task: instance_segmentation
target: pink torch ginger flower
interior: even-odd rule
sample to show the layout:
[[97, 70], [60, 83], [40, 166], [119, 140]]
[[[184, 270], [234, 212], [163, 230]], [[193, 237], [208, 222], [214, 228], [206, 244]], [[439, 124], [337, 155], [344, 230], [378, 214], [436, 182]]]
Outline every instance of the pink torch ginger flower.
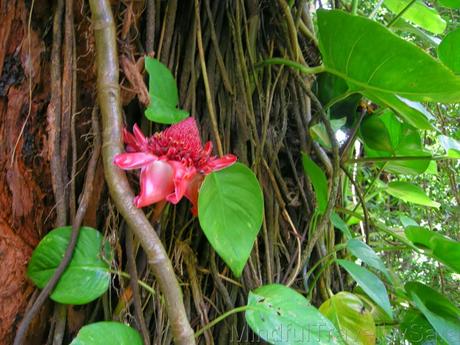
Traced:
[[134, 205], [139, 208], [153, 204], [165, 199], [176, 205], [184, 196], [191, 201], [193, 214], [197, 215], [197, 206], [198, 192], [205, 175], [232, 165], [237, 160], [236, 156], [229, 154], [219, 158], [211, 156], [212, 148], [212, 142], [207, 142], [203, 148], [195, 120], [191, 117], [171, 126], [162, 132], [156, 133], [149, 138], [145, 137], [137, 125], [133, 126], [133, 134], [124, 129], [123, 138], [126, 145], [126, 153], [116, 155], [113, 162], [123, 170], [141, 169], [140, 176], [140, 194], [134, 198]]

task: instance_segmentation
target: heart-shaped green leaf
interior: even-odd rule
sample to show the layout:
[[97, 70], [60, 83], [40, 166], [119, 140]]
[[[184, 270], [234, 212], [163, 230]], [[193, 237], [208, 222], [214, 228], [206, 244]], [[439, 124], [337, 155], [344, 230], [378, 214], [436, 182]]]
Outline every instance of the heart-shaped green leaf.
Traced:
[[450, 345], [457, 345], [460, 338], [460, 310], [445, 297], [429, 287], [418, 282], [410, 282], [405, 285], [406, 291], [411, 299], [441, 337]]
[[[366, 90], [385, 94], [392, 94], [415, 101], [432, 101], [448, 103], [460, 102], [460, 79], [453, 72], [416, 46], [400, 38], [392, 33], [382, 25], [366, 18], [352, 15], [336, 10], [317, 10], [320, 41], [320, 49], [326, 71], [345, 79], [353, 90], [361, 92]], [[339, 31], [341, 39], [336, 39]]]
[[456, 272], [460, 274], [460, 242], [455, 241], [440, 234], [418, 226], [408, 226], [405, 230], [406, 237], [417, 246], [421, 246], [424, 250], [428, 250], [429, 254]]
[[263, 211], [263, 195], [257, 179], [251, 170], [244, 165], [239, 163], [235, 164], [223, 170], [211, 173], [205, 179], [199, 192], [198, 205], [198, 215], [200, 224], [208, 240], [219, 255], [232, 270], [235, 276], [239, 277], [247, 261], [262, 223]]
[[372, 115], [364, 119], [360, 128], [360, 132], [365, 144], [366, 156], [371, 157], [414, 156], [428, 157], [427, 159], [415, 160], [390, 160], [386, 162], [384, 168], [386, 171], [398, 174], [419, 174], [425, 172], [429, 166], [431, 154], [424, 150], [420, 134], [417, 130], [406, 124], [399, 121], [391, 110], [386, 110], [380, 115]]
[[424, 190], [417, 186], [407, 182], [399, 181], [394, 181], [389, 183], [385, 191], [389, 194], [397, 198], [407, 202], [424, 206], [439, 208], [440, 204], [437, 202], [432, 200], [425, 194]]
[[282, 285], [274, 284], [263, 286], [249, 293], [248, 302], [248, 309], [245, 314], [245, 318], [251, 329], [263, 339], [268, 342], [275, 345], [324, 344], [343, 344], [339, 333], [331, 322], [325, 317], [300, 294], [294, 290]]
[[376, 275], [364, 268], [350, 261], [344, 260], [337, 260], [340, 266], [342, 266], [352, 277], [357, 283], [375, 303], [379, 305], [392, 319], [393, 317], [393, 312], [389, 300], [387, 291], [385, 286], [382, 282]]
[[379, 256], [375, 252], [374, 250], [365, 243], [359, 240], [355, 239], [347, 240], [347, 247], [354, 256], [358, 258], [363, 262], [381, 272], [385, 275], [390, 282], [392, 280], [390, 275], [385, 265]]
[[376, 327], [372, 316], [369, 311], [365, 309], [364, 305], [358, 297], [348, 292], [340, 292], [325, 301], [320, 307], [319, 311], [330, 320], [340, 332], [343, 338], [347, 344], [366, 345], [374, 345], [376, 340]]
[[145, 57], [145, 67], [149, 75], [149, 88], [150, 102], [145, 112], [147, 118], [152, 121], [164, 124], [171, 124], [179, 122], [188, 116], [188, 112], [177, 108], [178, 102], [179, 101], [176, 83], [172, 74], [167, 67], [157, 60], [149, 57]]
[[[446, 28], [446, 23], [435, 9], [427, 6], [424, 2], [420, 0], [416, 0], [402, 15], [402, 19], [403, 18], [421, 27], [426, 30], [436, 34], [441, 34]], [[384, 5], [391, 11], [395, 14], [399, 14], [402, 10], [412, 2], [412, 0], [384, 0]]]
[[453, 71], [458, 74], [460, 74], [460, 28], [459, 28], [449, 33], [447, 36], [446, 35], [438, 47], [438, 55], [441, 61]]
[[122, 323], [116, 322], [99, 322], [91, 324], [82, 327], [70, 345], [143, 345], [142, 339], [136, 330]]
[[328, 184], [326, 176], [323, 170], [306, 154], [302, 153], [302, 159], [304, 171], [312, 183], [316, 198], [318, 210], [321, 215], [326, 211], [328, 199]]
[[[77, 242], [72, 259], [49, 298], [63, 304], [86, 304], [101, 296], [108, 288], [110, 281], [110, 268], [107, 262], [110, 258], [110, 250], [106, 241], [103, 246], [103, 237], [101, 233], [91, 227], [82, 227]], [[27, 275], [39, 288], [43, 288], [51, 278], [63, 257], [70, 240], [71, 232], [71, 226], [54, 229], [42, 239], [34, 251], [28, 266]]]

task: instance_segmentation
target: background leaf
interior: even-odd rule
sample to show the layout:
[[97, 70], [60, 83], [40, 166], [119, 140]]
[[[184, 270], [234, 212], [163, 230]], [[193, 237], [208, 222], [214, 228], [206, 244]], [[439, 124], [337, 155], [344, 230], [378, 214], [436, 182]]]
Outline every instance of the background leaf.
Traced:
[[82, 327], [70, 345], [143, 345], [143, 342], [138, 332], [134, 329], [122, 323], [116, 322], [99, 322], [91, 324]]
[[460, 242], [455, 241], [440, 234], [418, 226], [408, 226], [405, 230], [406, 237], [417, 246], [422, 246], [423, 249], [428, 251], [432, 256], [456, 272], [460, 274]]
[[438, 0], [438, 3], [442, 6], [449, 8], [456, 9], [460, 8], [460, 1], [458, 0]]
[[449, 345], [457, 345], [460, 338], [460, 310], [447, 299], [436, 291], [418, 282], [410, 282], [405, 285], [405, 288], [412, 300], [437, 332]]
[[248, 302], [249, 309], [246, 311], [245, 316], [247, 322], [253, 331], [266, 341], [274, 345], [281, 344], [286, 345], [297, 344], [343, 344], [340, 335], [331, 322], [314, 307], [299, 293], [285, 286], [277, 284], [263, 286], [249, 293]]
[[[411, 7], [402, 14], [402, 18], [403, 18], [425, 29], [426, 30], [436, 34], [441, 34], [446, 28], [446, 23], [435, 9], [428, 7], [423, 1], [417, 0], [411, 6]], [[384, 5], [391, 11], [395, 14], [399, 13], [413, 0], [384, 0]]]
[[442, 135], [438, 137], [443, 147], [446, 151], [448, 157], [456, 158], [460, 158], [460, 142], [456, 140], [453, 138]]
[[409, 309], [404, 315], [402, 320], [400, 326], [401, 331], [405, 338], [407, 340], [413, 345], [444, 345], [446, 344], [439, 336], [424, 316], [420, 312], [415, 309]]
[[249, 256], [262, 223], [263, 211], [263, 195], [257, 179], [251, 170], [241, 163], [237, 163], [225, 169], [209, 174], [205, 179], [199, 192], [198, 205], [198, 216], [201, 227], [211, 245], [231, 269], [235, 275], [239, 278]]
[[[449, 69], [414, 45], [396, 36], [383, 26], [366, 18], [352, 15], [336, 10], [317, 10], [320, 48], [326, 71], [345, 79], [352, 88], [361, 92], [367, 90], [388, 94], [394, 94], [411, 100], [420, 101], [455, 102], [460, 101], [460, 78], [456, 77]], [[339, 31], [342, 39], [336, 39]]]
[[365, 243], [359, 240], [355, 239], [347, 240], [347, 247], [352, 254], [363, 262], [372, 267], [383, 273], [388, 279], [390, 281], [392, 280], [390, 275], [385, 265], [380, 257], [376, 254], [374, 250]]
[[328, 199], [328, 184], [326, 176], [323, 170], [306, 154], [302, 153], [302, 159], [304, 171], [312, 183], [316, 198], [318, 210], [321, 215], [326, 211]]
[[365, 309], [364, 305], [358, 297], [348, 292], [340, 292], [325, 301], [318, 310], [331, 321], [341, 333], [342, 337], [347, 344], [352, 344], [373, 345], [376, 341], [376, 330], [375, 323], [372, 316], [369, 311]]
[[[94, 229], [89, 227], [81, 227], [79, 237], [71, 261], [55, 288], [50, 298], [55, 301], [64, 304], [85, 304], [94, 300], [103, 294], [108, 288], [110, 281], [110, 268], [106, 261], [110, 259], [110, 252], [107, 241], [103, 251], [103, 237], [101, 233]], [[53, 229], [40, 242], [33, 253], [27, 269], [27, 275], [39, 288], [43, 288], [52, 276], [63, 257], [71, 236], [71, 226]]]
[[385, 190], [387, 193], [397, 198], [407, 202], [424, 206], [439, 208], [440, 204], [430, 199], [421, 188], [415, 185], [411, 184], [407, 182], [399, 181], [394, 181], [389, 183], [387, 188]]
[[359, 266], [354, 263], [350, 261], [344, 260], [337, 260], [340, 266], [344, 268], [364, 291], [371, 298], [393, 319], [393, 312], [388, 298], [388, 294], [384, 284], [382, 282], [376, 275], [364, 268]]
[[438, 47], [438, 55], [441, 61], [453, 71], [458, 74], [460, 74], [460, 28], [452, 31], [446, 35]]
[[188, 112], [177, 108], [178, 101], [179, 101], [176, 83], [172, 74], [167, 67], [157, 60], [146, 56], [145, 59], [145, 67], [149, 75], [149, 85], [150, 103], [145, 112], [147, 118], [152, 121], [164, 124], [171, 124], [179, 122], [188, 116]]

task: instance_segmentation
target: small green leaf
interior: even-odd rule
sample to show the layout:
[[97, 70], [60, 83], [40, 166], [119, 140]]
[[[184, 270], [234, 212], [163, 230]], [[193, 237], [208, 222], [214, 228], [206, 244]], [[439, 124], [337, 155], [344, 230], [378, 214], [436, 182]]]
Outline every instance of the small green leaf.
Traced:
[[[429, 7], [422, 2], [424, 1], [416, 0], [411, 6], [411, 7], [402, 14], [402, 18], [403, 18], [425, 29], [426, 30], [436, 34], [441, 34], [446, 28], [446, 23], [435, 9]], [[399, 13], [413, 0], [383, 0], [386, 7], [395, 14]]]
[[[449, 103], [454, 103], [460, 101], [460, 78], [445, 66], [413, 44], [406, 41], [395, 35], [382, 25], [366, 18], [349, 14], [338, 10], [329, 11], [321, 9], [317, 11], [320, 49], [325, 70], [346, 80], [352, 90], [360, 92], [369, 91], [395, 95], [415, 101], [429, 101]], [[340, 39], [336, 38], [340, 31]]]
[[122, 323], [116, 322], [99, 322], [91, 324], [82, 327], [70, 345], [143, 345], [142, 339], [136, 330]]
[[390, 282], [392, 281], [391, 277], [385, 265], [379, 256], [375, 252], [374, 250], [365, 243], [356, 239], [352, 239], [347, 241], [347, 247], [354, 256], [358, 258], [363, 262], [381, 272], [385, 275]]
[[456, 9], [460, 8], [460, 1], [458, 0], [438, 0], [439, 4], [444, 7], [455, 9]]
[[382, 282], [376, 275], [364, 268], [350, 261], [344, 260], [337, 260], [340, 266], [342, 266], [352, 277], [357, 283], [375, 303], [379, 305], [392, 319], [393, 317], [393, 312], [389, 300], [387, 291], [385, 286]]
[[178, 102], [179, 101], [176, 83], [172, 74], [167, 67], [157, 60], [149, 57], [145, 57], [145, 67], [149, 75], [149, 87], [150, 103], [145, 112], [147, 118], [152, 121], [164, 124], [171, 124], [179, 122], [188, 116], [188, 112], [177, 108]]
[[364, 305], [358, 297], [348, 292], [340, 292], [325, 301], [318, 310], [333, 323], [340, 332], [347, 344], [366, 345], [374, 345], [376, 340], [376, 327], [372, 316], [369, 311], [365, 309]]
[[445, 341], [450, 345], [457, 345], [460, 338], [460, 310], [446, 298], [436, 291], [425, 285], [418, 282], [410, 282], [405, 285], [405, 288], [411, 299], [433, 327], [442, 338]]
[[385, 124], [381, 119], [380, 116], [372, 115], [365, 118], [362, 122], [360, 127], [360, 131], [365, 143], [369, 147], [374, 150], [383, 151], [390, 153], [394, 153], [394, 149], [390, 135], [390, 134]]
[[400, 220], [403, 226], [403, 227], [414, 226], [419, 226], [419, 224], [413, 219], [409, 217], [404, 215], [400, 215]]
[[343, 344], [339, 333], [331, 322], [325, 317], [300, 294], [294, 290], [282, 285], [274, 284], [263, 286], [249, 293], [248, 302], [248, 309], [245, 314], [245, 318], [251, 329], [263, 339], [268, 342], [275, 345], [326, 344]]
[[[331, 149], [331, 145], [330, 140], [325, 127], [323, 123], [322, 122], [310, 127], [310, 133], [313, 139], [319, 143], [319, 144], [328, 149]], [[347, 120], [345, 117], [343, 118], [330, 120], [332, 129], [333, 128], [334, 132], [337, 132], [340, 128], [344, 126]]]
[[425, 206], [439, 208], [440, 204], [430, 199], [421, 188], [415, 185], [411, 184], [407, 182], [399, 181], [389, 182], [388, 186], [385, 190], [387, 193], [397, 198], [407, 202]]
[[440, 234], [418, 226], [408, 226], [405, 230], [406, 237], [417, 246], [421, 247], [439, 261], [451, 268], [454, 272], [460, 273], [460, 242], [451, 239]]
[[424, 316], [420, 312], [415, 309], [409, 309], [404, 315], [402, 320], [400, 326], [401, 331], [405, 338], [407, 340], [413, 345], [445, 345], [446, 343], [438, 336], [436, 332]]
[[198, 216], [201, 227], [211, 245], [231, 269], [235, 276], [239, 277], [249, 257], [255, 240], [262, 224], [263, 210], [263, 195], [257, 179], [253, 172], [243, 164], [237, 163], [225, 169], [209, 174], [205, 179], [199, 192], [198, 205]]
[[438, 47], [438, 55], [440, 60], [453, 71], [457, 74], [460, 74], [460, 27], [446, 35]]
[[439, 139], [443, 147], [446, 151], [448, 157], [455, 158], [460, 158], [460, 142], [456, 140], [453, 138], [442, 135], [441, 136], [440, 134]]
[[[89, 303], [103, 294], [108, 288], [110, 281], [110, 268], [106, 261], [110, 259], [110, 252], [107, 241], [103, 251], [103, 237], [101, 233], [94, 229], [89, 227], [81, 227], [78, 239], [73, 256], [69, 264], [52, 293], [50, 298], [55, 301], [64, 304], [72, 304], [76, 305]], [[60, 263], [63, 257], [69, 242], [72, 230], [70, 226], [55, 229], [48, 233], [40, 242], [34, 251], [28, 266], [27, 273], [28, 277], [40, 288], [44, 287], [52, 276]]]
[[353, 237], [347, 225], [344, 221], [336, 212], [332, 212], [331, 216], [330, 218], [333, 225], [341, 231], [344, 235], [346, 239], [350, 239]]
[[321, 215], [326, 211], [328, 199], [328, 184], [326, 176], [323, 170], [306, 154], [302, 153], [302, 159], [303, 163], [304, 171], [312, 183], [316, 198], [318, 210]]

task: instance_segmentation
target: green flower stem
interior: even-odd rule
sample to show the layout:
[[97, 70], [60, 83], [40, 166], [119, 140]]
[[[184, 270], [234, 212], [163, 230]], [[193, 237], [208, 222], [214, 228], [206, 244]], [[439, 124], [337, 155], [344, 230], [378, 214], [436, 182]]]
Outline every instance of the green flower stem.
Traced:
[[267, 65], [281, 65], [290, 67], [299, 71], [302, 73], [310, 75], [310, 74], [314, 74], [321, 73], [326, 71], [324, 65], [321, 65], [313, 67], [308, 67], [304, 65], [288, 59], [280, 58], [271, 58], [263, 61], [257, 64], [256, 67], [261, 67]]
[[246, 305], [247, 306], [243, 306], [232, 309], [230, 311], [226, 312], [215, 319], [199, 330], [195, 333], [195, 337], [197, 337], [203, 334], [204, 332], [223, 320], [233, 314], [245, 311], [249, 309], [250, 309], [250, 307]]
[[147, 256], [150, 267], [159, 284], [160, 289], [164, 297], [167, 314], [171, 325], [171, 331], [176, 345], [188, 345], [195, 344], [194, 333], [187, 318], [181, 290], [176, 277], [171, 263], [160, 239], [142, 210], [135, 207], [133, 203], [134, 196], [125, 173], [113, 164], [114, 156], [123, 152], [122, 133], [123, 126], [120, 95], [118, 55], [115, 24], [112, 13], [109, 0], [89, 0], [92, 16], [92, 25], [94, 30], [96, 53], [97, 79], [97, 92], [102, 118], [103, 148], [102, 152], [105, 176], [110, 194], [118, 210], [139, 241]]

